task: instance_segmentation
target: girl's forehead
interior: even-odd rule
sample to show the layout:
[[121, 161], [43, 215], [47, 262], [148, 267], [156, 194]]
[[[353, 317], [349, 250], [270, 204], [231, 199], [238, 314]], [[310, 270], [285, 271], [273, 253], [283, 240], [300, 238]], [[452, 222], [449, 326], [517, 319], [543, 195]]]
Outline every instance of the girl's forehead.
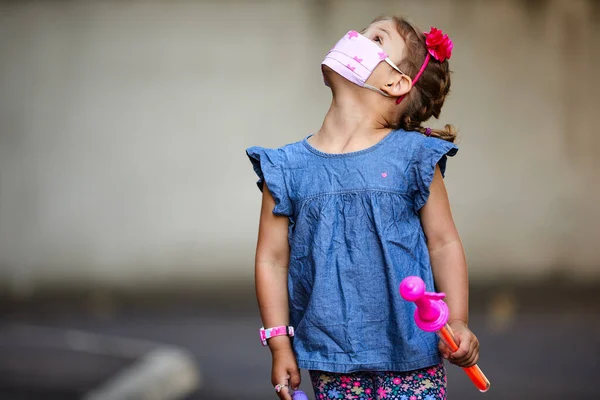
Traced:
[[402, 37], [398, 31], [396, 24], [393, 20], [380, 20], [382, 21], [377, 21], [368, 26], [363, 33], [371, 33], [375, 31], [382, 31], [389, 36], [388, 40], [390, 39], [394, 42], [399, 42], [397, 43], [404, 42]]
[[380, 29], [385, 29], [386, 31], [390, 31], [390, 33], [394, 32], [397, 33], [397, 31], [395, 23], [393, 20], [379, 20], [381, 21], [372, 22], [367, 29], [371, 28]]
[[372, 34], [375, 32], [386, 32], [382, 35], [384, 39], [383, 47], [395, 63], [399, 62], [403, 57], [406, 45], [405, 46], [405, 41], [398, 31], [397, 26], [395, 21], [387, 19], [374, 22], [365, 30], [365, 33]]

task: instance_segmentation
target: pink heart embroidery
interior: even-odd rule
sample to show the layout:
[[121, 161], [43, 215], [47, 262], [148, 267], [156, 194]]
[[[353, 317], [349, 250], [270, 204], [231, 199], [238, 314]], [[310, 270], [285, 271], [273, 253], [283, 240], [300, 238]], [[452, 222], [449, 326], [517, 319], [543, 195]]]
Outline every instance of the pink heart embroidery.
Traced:
[[349, 40], [350, 39], [352, 39], [354, 37], [358, 37], [358, 33], [355, 31], [353, 30], [348, 33]]
[[384, 172], [380, 175], [384, 178], [386, 178], [388, 176], [387, 172]]
[[380, 60], [383, 60], [387, 58], [388, 57], [386, 53], [384, 52], [379, 52], [378, 54], [380, 58]]
[[356, 55], [353, 59], [359, 63], [360, 63], [364, 60], [362, 59], [361, 59], [357, 56]]
[[355, 71], [355, 67], [354, 67], [349, 64], [347, 64], [347, 68], [348, 68], [352, 71], [354, 72]]

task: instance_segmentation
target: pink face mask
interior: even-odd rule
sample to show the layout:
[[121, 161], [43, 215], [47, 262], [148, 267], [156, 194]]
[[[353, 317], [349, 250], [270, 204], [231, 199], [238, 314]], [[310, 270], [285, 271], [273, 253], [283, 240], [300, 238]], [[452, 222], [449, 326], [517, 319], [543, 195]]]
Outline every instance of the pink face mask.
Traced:
[[360, 86], [377, 92], [387, 97], [391, 97], [389, 95], [377, 88], [367, 84], [366, 81], [373, 72], [380, 62], [384, 61], [389, 64], [392, 68], [404, 75], [404, 74], [389, 58], [385, 51], [374, 42], [357, 32], [353, 30], [345, 35], [328, 53], [322, 63], [348, 80]]

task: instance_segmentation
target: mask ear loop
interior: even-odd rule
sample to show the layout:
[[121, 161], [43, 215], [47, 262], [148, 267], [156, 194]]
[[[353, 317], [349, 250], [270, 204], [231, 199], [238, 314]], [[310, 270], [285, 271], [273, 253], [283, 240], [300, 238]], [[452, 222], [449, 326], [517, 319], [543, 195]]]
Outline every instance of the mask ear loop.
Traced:
[[[420, 77], [421, 77], [425, 70], [429, 62], [431, 57], [429, 52], [428, 51], [425, 59], [421, 68], [413, 80], [413, 87], [414, 87]], [[396, 100], [396, 104], [400, 104], [400, 103], [404, 98], [407, 95], [403, 95]]]
[[383, 60], [385, 61], [394, 69], [403, 75], [407, 75], [399, 69], [390, 59], [391, 58], [387, 57]]
[[[377, 88], [365, 83], [364, 87], [374, 91], [386, 97], [393, 97], [388, 94]], [[395, 70], [401, 74], [406, 76], [406, 74], [399, 69], [389, 58], [390, 57], [387, 57], [383, 60], [387, 63]]]
[[386, 97], [391, 97], [390, 95], [379, 89], [375, 87], [365, 83], [364, 86], [364, 88], [366, 88], [376, 92]]

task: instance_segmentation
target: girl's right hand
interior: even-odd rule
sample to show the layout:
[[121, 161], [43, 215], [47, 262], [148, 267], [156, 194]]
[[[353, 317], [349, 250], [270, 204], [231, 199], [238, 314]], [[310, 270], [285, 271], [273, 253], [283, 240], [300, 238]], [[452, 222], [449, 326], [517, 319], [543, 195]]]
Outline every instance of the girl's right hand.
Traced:
[[292, 400], [289, 388], [291, 388], [295, 390], [299, 388], [301, 381], [301, 376], [293, 350], [290, 348], [278, 349], [272, 349], [272, 371], [271, 380], [274, 388], [278, 384], [286, 385], [282, 389], [277, 395], [281, 400]]

